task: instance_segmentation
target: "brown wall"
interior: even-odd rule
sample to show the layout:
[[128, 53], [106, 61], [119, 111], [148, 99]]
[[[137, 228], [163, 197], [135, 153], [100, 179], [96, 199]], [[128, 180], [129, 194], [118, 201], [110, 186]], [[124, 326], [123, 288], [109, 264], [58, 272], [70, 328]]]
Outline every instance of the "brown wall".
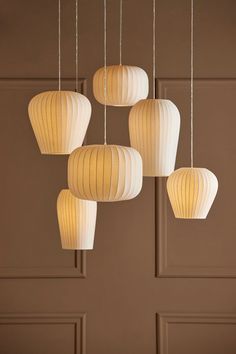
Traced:
[[[27, 104], [32, 95], [45, 89], [56, 87], [56, 81], [39, 80], [57, 78], [57, 1], [0, 0], [0, 118], [2, 123], [0, 133], [1, 158], [0, 265], [0, 354], [7, 354], [121, 354], [154, 354], [159, 350], [160, 354], [236, 354], [236, 301], [235, 220], [234, 211], [236, 170], [235, 165], [235, 131], [236, 61], [236, 25], [235, 21], [236, 5], [235, 0], [195, 0], [195, 76], [200, 79], [196, 83], [195, 117], [196, 121], [196, 162], [214, 171], [219, 178], [220, 186], [219, 194], [207, 220], [203, 222], [181, 222], [174, 220], [165, 192], [165, 181], [145, 178], [142, 192], [138, 198], [129, 202], [99, 205], [95, 247], [94, 251], [81, 254], [61, 250], [55, 211], [56, 197], [61, 188], [66, 187], [66, 157], [40, 156], [27, 116]], [[157, 78], [160, 97], [169, 97], [178, 105], [183, 120], [177, 166], [189, 164], [189, 88], [188, 84], [190, 55], [190, 0], [157, 0]], [[93, 105], [93, 114], [88, 133], [88, 143], [102, 142], [103, 121], [103, 108], [92, 98], [91, 79], [94, 71], [103, 64], [103, 17], [102, 0], [80, 0], [80, 77], [87, 79], [87, 94]], [[152, 0], [124, 0], [124, 41], [123, 51], [124, 63], [142, 66], [151, 76], [152, 24]], [[62, 0], [62, 61], [63, 78], [74, 79], [74, 0]], [[108, 142], [129, 145], [127, 120], [129, 108], [108, 108]], [[119, 1], [108, 0], [108, 65], [118, 62]], [[73, 80], [64, 82], [65, 88], [74, 88]]]

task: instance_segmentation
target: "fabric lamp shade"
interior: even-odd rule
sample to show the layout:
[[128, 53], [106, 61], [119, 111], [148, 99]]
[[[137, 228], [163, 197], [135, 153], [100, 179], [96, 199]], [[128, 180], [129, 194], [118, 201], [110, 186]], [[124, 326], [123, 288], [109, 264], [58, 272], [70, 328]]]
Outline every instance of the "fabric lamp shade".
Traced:
[[42, 154], [69, 154], [76, 148], [82, 145], [91, 116], [91, 105], [87, 97], [79, 93], [71, 91], [47, 91], [34, 96], [30, 101], [28, 109], [30, 120], [39, 148]]
[[106, 104], [112, 106], [131, 106], [140, 100], [145, 98], [148, 96], [149, 86], [148, 77], [145, 71], [141, 68], [135, 66], [121, 65], [113, 65], [107, 67], [105, 71], [104, 67], [98, 69], [94, 75], [93, 80], [93, 90], [96, 100], [102, 104], [105, 104], [105, 93], [104, 91], [105, 73], [106, 71]]
[[71, 192], [66, 188], [59, 193], [57, 201], [57, 213], [58, 221], [60, 232], [62, 248], [64, 249], [79, 250], [84, 250], [93, 249], [94, 241], [95, 230], [97, 210], [97, 203], [93, 201], [88, 201], [79, 199], [73, 196]]
[[216, 177], [212, 172], [205, 168], [200, 168], [191, 167], [187, 168], [181, 168], [173, 172], [169, 177], [167, 181], [167, 189], [171, 205], [176, 218], [191, 219], [204, 219], [206, 218], [216, 196], [218, 188], [218, 181]]
[[141, 190], [142, 186], [142, 160], [140, 155], [135, 149], [128, 147], [113, 145], [91, 145], [89, 146], [84, 146], [75, 150], [69, 157], [68, 166], [68, 182], [69, 188], [74, 195], [79, 198], [89, 200], [108, 202], [127, 200], [131, 199], [137, 196]]
[[174, 170], [180, 130], [180, 115], [178, 110], [174, 103], [169, 100], [163, 99], [148, 99], [144, 100], [141, 100], [132, 107], [129, 116], [129, 128], [130, 142], [132, 147], [138, 150], [142, 157], [143, 161], [143, 172], [144, 176], [169, 176]]

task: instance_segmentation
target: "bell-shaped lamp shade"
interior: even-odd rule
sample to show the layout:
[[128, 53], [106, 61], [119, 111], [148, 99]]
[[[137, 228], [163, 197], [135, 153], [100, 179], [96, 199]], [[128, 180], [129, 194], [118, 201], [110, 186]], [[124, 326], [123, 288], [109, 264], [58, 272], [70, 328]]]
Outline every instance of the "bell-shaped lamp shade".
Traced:
[[174, 171], [178, 143], [180, 127], [180, 115], [178, 110], [174, 103], [169, 100], [161, 99], [148, 99], [137, 102], [132, 108], [129, 115], [129, 131], [131, 146], [140, 152], [143, 160], [143, 176], [156, 176], [160, 177], [164, 176], [168, 176]]
[[80, 200], [72, 195], [70, 191], [67, 189], [61, 191], [58, 196], [57, 203], [57, 213], [60, 232], [62, 248], [64, 249], [79, 250], [84, 250], [93, 249], [96, 220], [97, 210], [97, 203], [93, 201]]
[[68, 166], [68, 182], [69, 188], [74, 195], [79, 198], [82, 199], [106, 202], [129, 200], [137, 196], [141, 190], [142, 186], [142, 160], [140, 155], [135, 149], [128, 147], [113, 145], [92, 145], [88, 146], [84, 146], [75, 150], [69, 157]]
[[91, 105], [87, 97], [79, 93], [71, 91], [47, 91], [34, 96], [30, 101], [28, 109], [30, 120], [39, 148], [42, 154], [69, 154], [76, 148], [81, 146], [83, 142], [91, 116]]
[[[141, 68], [135, 66], [119, 65], [114, 65], [112, 66], [108, 66], [106, 70], [106, 104], [112, 106], [131, 106], [140, 100], [144, 99], [148, 96], [149, 86], [148, 77], [145, 71]], [[105, 72], [104, 67], [98, 69], [94, 75], [93, 80], [93, 90], [96, 100], [102, 104], [105, 104], [104, 80]]]
[[216, 177], [212, 172], [205, 168], [196, 168], [191, 167], [187, 168], [181, 168], [173, 172], [169, 177], [167, 181], [167, 189], [171, 205], [176, 218], [191, 219], [204, 219], [206, 218], [216, 196], [218, 188], [218, 181]]

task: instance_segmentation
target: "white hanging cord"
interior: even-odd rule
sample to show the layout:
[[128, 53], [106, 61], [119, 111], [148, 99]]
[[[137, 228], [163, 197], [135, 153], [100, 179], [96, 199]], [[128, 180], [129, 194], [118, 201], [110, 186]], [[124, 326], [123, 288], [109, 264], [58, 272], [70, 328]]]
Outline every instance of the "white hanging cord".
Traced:
[[106, 146], [107, 142], [107, 136], [106, 138], [107, 133], [107, 129], [106, 124], [107, 126], [107, 20], [106, 15], [107, 17], [107, 11], [106, 7], [107, 3], [106, 0], [104, 0], [104, 102], [104, 143]]
[[190, 126], [191, 134], [190, 132], [191, 138], [191, 167], [193, 167], [194, 155], [194, 150], [193, 152], [194, 146], [194, 134], [193, 115], [193, 108], [194, 100], [193, 93], [194, 65], [194, 29], [193, 31], [194, 25], [194, 6], [193, 1], [195, 0], [191, 0], [191, 98], [190, 96], [191, 102], [190, 114], [191, 120], [191, 128]]
[[61, 88], [61, 2], [62, 1], [58, 0], [58, 89], [60, 92]]
[[120, 31], [119, 35], [120, 37], [119, 41], [120, 39], [119, 47], [120, 63], [121, 66], [122, 64], [122, 33], [123, 17], [123, 0], [120, 0]]
[[155, 99], [156, 93], [155, 83], [156, 69], [156, 27], [156, 2], [157, 1], [153, 0], [153, 99]]
[[75, 13], [75, 32], [76, 30], [75, 37], [75, 70], [76, 73], [75, 78], [75, 82], [76, 92], [78, 92], [78, 42], [79, 38], [78, 29], [78, 0], [75, 0], [75, 8], [76, 6]]

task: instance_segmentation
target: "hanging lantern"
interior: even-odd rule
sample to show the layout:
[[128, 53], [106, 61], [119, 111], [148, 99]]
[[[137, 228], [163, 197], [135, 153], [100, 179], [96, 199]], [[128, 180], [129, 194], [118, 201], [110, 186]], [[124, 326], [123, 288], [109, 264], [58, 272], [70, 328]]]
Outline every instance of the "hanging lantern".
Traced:
[[167, 181], [167, 190], [174, 214], [176, 218], [193, 219], [204, 219], [206, 218], [216, 196], [218, 188], [218, 182], [216, 176], [212, 172], [205, 168], [193, 168], [181, 168], [173, 172], [169, 177]]
[[68, 184], [71, 191], [75, 196], [82, 199], [98, 201], [119, 201], [132, 199], [138, 195], [142, 187], [142, 160], [140, 154], [132, 148], [114, 145], [89, 145], [77, 149], [70, 155], [68, 163]]
[[82, 145], [90, 119], [91, 113], [91, 105], [88, 99], [82, 94], [71, 91], [47, 91], [39, 94], [32, 98], [29, 104], [28, 110], [31, 123], [35, 136], [42, 154], [69, 154], [76, 148]]
[[58, 196], [57, 203], [57, 213], [60, 232], [62, 247], [63, 249], [80, 250], [84, 250], [93, 249], [96, 220], [97, 208], [97, 203], [92, 201], [81, 200], [74, 197], [68, 189], [61, 191]]
[[[106, 67], [107, 75], [107, 93], [106, 104], [112, 106], [131, 106], [140, 100], [146, 98], [148, 95], [149, 88], [148, 87], [148, 77], [145, 71], [140, 68], [135, 66], [119, 65], [114, 65]], [[104, 81], [105, 71], [103, 67], [96, 71], [93, 78], [93, 92], [96, 100], [102, 104], [105, 104]]]
[[180, 115], [178, 109], [170, 100], [158, 99], [148, 99], [140, 101], [133, 106], [130, 112], [129, 119], [129, 130], [131, 146], [139, 151], [143, 160], [143, 176], [169, 176], [172, 171], [174, 170], [180, 129]]

